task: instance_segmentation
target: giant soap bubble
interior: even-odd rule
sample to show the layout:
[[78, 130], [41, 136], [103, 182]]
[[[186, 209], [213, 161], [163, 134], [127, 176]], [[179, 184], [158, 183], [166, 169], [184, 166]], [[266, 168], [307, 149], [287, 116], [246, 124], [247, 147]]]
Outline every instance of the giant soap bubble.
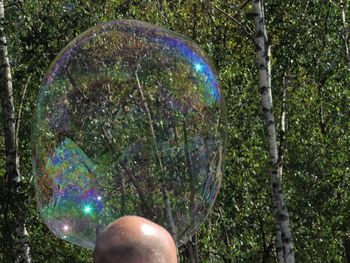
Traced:
[[102, 24], [87, 31], [71, 42], [58, 56], [49, 69], [39, 94], [34, 120], [33, 137], [33, 159], [37, 202], [40, 213], [48, 227], [58, 236], [72, 243], [88, 248], [94, 248], [97, 235], [111, 222], [124, 215], [137, 215], [142, 216], [166, 227], [180, 245], [186, 242], [195, 229], [204, 221], [216, 197], [221, 184], [225, 143], [226, 116], [223, 95], [213, 68], [203, 52], [193, 41], [181, 35], [147, 23], [131, 20], [122, 20]]

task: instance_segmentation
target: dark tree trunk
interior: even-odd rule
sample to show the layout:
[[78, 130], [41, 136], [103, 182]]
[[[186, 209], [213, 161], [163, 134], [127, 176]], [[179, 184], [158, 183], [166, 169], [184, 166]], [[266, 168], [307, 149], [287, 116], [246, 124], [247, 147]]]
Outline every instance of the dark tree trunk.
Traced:
[[345, 260], [346, 258], [345, 262], [347, 263], [350, 263], [350, 236], [348, 235], [344, 238], [343, 242], [345, 253]]
[[192, 238], [188, 241], [187, 245], [189, 258], [191, 260], [188, 262], [193, 263], [199, 263], [198, 258], [198, 253], [197, 238], [197, 234], [194, 234]]

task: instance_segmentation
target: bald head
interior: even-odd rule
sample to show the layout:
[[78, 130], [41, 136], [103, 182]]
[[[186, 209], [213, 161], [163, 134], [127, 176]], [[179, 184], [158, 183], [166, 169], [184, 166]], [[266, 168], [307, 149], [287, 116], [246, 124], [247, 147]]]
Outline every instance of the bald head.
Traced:
[[98, 238], [93, 255], [94, 261], [96, 263], [177, 263], [177, 258], [176, 247], [173, 239], [169, 233], [163, 227], [143, 218], [135, 216], [125, 216], [113, 222], [102, 232]]

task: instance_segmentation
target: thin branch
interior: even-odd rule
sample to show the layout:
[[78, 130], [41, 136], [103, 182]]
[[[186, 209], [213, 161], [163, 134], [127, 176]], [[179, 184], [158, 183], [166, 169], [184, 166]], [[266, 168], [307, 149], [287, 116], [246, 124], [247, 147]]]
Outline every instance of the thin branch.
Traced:
[[264, 253], [266, 252], [267, 248], [266, 240], [266, 236], [264, 228], [264, 223], [263, 219], [260, 214], [255, 202], [254, 201], [254, 206], [256, 211], [259, 223], [259, 225], [261, 233], [261, 237], [263, 245], [263, 249]]
[[16, 128], [15, 134], [17, 151], [18, 153], [18, 142], [19, 132], [21, 117], [24, 101], [27, 89], [32, 75], [32, 73], [31, 72], [23, 89], [21, 100], [18, 112], [16, 124], [15, 126]]
[[263, 263], [267, 263], [269, 262], [270, 252], [273, 246], [273, 243], [274, 233], [272, 233], [271, 236], [270, 240], [266, 249], [264, 253], [262, 261]]
[[335, 6], [338, 6], [334, 1], [330, 0], [329, 2]]
[[253, 37], [254, 33], [252, 29], [249, 27], [245, 25], [244, 25], [233, 16], [228, 13], [220, 8], [216, 5], [212, 5], [213, 7], [223, 14], [224, 14], [229, 18], [235, 22], [244, 32], [248, 38], [252, 40], [254, 43], [254, 39]]
[[195, 202], [195, 192], [196, 194], [195, 184], [194, 180], [195, 180], [193, 171], [192, 166], [190, 154], [188, 146], [189, 146], [187, 131], [187, 126], [185, 120], [183, 123], [184, 134], [184, 138], [185, 142], [184, 147], [186, 158], [186, 162], [189, 172], [189, 176], [190, 194], [190, 198], [189, 196], [190, 202], [190, 208], [191, 212], [193, 211]]
[[198, 250], [197, 241], [197, 237], [196, 232], [193, 237], [191, 237], [187, 244], [189, 254], [190, 262], [191, 263], [198, 263]]
[[[160, 152], [158, 148], [158, 146], [154, 129], [151, 114], [147, 104], [146, 98], [144, 96], [142, 86], [141, 86], [137, 71], [135, 71], [135, 76], [137, 84], [137, 88], [138, 88], [140, 94], [143, 107], [148, 118], [149, 126], [153, 140], [154, 145], [161, 172], [164, 172], [164, 168], [162, 162]], [[165, 204], [165, 208], [166, 214], [170, 229], [170, 231], [176, 241], [176, 235], [175, 226], [172, 214], [171, 205], [168, 192], [166, 188], [165, 183], [161, 179], [162, 185], [162, 191], [163, 197]]]
[[142, 204], [141, 207], [144, 216], [151, 215], [149, 216], [153, 217], [153, 212], [151, 211], [151, 207], [149, 206], [147, 201], [146, 196], [141, 186], [136, 179], [134, 175], [134, 172], [132, 168], [130, 170], [125, 164], [121, 163], [121, 165], [125, 171], [129, 179], [132, 183], [136, 189], [137, 192], [140, 198]]
[[103, 0], [102, 6], [102, 10], [104, 14], [106, 14], [107, 0]]
[[245, 6], [246, 8], [247, 4], [251, 2], [251, 0], [247, 0], [245, 3], [243, 3], [239, 10], [240, 12]]
[[[134, 171], [129, 169], [128, 168], [123, 162], [121, 162], [121, 166], [125, 171], [130, 181], [135, 188], [139, 197], [140, 197], [141, 203], [141, 208], [144, 215], [145, 217], [148, 213], [152, 218], [154, 215], [150, 205], [148, 203], [146, 197], [142, 188], [139, 184], [134, 175]], [[121, 202], [122, 208], [121, 206], [121, 211], [125, 210], [125, 201], [124, 190], [125, 192], [123, 181], [123, 177], [121, 177], [122, 182], [121, 183], [122, 196], [121, 197]], [[107, 145], [111, 151], [115, 153], [117, 152], [113, 146], [107, 138], [105, 138], [106, 140]], [[104, 127], [102, 127], [103, 133], [107, 135], [107, 132]], [[118, 157], [118, 155], [116, 155], [116, 159], [118, 159], [120, 155], [120, 153]], [[113, 190], [109, 193], [113, 193], [114, 188], [111, 189]]]

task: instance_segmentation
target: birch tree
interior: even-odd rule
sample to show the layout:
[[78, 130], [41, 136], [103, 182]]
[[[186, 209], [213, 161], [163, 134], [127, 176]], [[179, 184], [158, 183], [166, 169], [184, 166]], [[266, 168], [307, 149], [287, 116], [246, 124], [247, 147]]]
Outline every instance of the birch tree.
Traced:
[[[224, 183], [210, 217], [198, 233], [198, 262], [278, 262], [274, 258], [275, 217], [270, 212], [271, 185], [268, 174], [267, 148], [262, 139], [261, 107], [256, 98], [260, 96], [259, 89], [255, 88], [256, 58], [252, 56], [255, 26], [251, 18], [253, 1], [224, 0], [190, 1], [175, 0], [129, 1], [106, 0], [105, 15], [101, 11], [102, 1], [59, 1], [55, 0], [27, 1], [7, 0], [5, 4], [6, 22], [5, 30], [9, 47], [13, 82], [16, 87], [14, 91], [15, 106], [20, 108], [21, 95], [16, 86], [24, 88], [31, 73], [22, 113], [16, 112], [17, 120], [21, 114], [19, 151], [21, 175], [31, 173], [29, 141], [32, 111], [42, 75], [58, 52], [74, 37], [93, 25], [116, 18], [134, 18], [162, 26], [193, 38], [204, 48], [215, 63], [226, 99], [228, 112], [228, 145]], [[349, 71], [345, 69], [347, 63], [343, 35], [344, 29], [341, 15], [340, 0], [322, 1], [303, 0], [299, 1], [265, 1], [269, 25], [267, 29], [272, 42], [274, 61], [272, 82], [277, 135], [279, 164], [283, 164], [283, 185], [294, 198], [287, 199], [293, 225], [293, 241], [299, 249], [296, 256], [297, 262], [350, 262], [349, 211], [350, 204], [349, 155], [350, 142], [349, 137], [350, 93], [348, 88], [350, 84]], [[85, 263], [91, 261], [90, 251], [57, 239], [44, 225], [33, 205], [35, 202], [29, 180], [22, 179], [20, 194], [26, 194], [26, 225], [30, 226], [31, 254], [34, 262], [68, 262]], [[5, 254], [15, 255], [6, 242], [10, 236], [10, 223], [16, 211], [14, 209], [8, 213], [0, 212], [0, 262], [16, 262]], [[5, 151], [3, 137], [3, 127], [1, 122], [0, 141], [0, 178], [5, 178]], [[1, 184], [0, 209], [10, 207], [6, 185]], [[182, 262], [190, 262], [189, 244], [179, 249]], [[342, 0], [347, 29], [349, 34], [349, 0]], [[284, 112], [286, 129], [284, 158], [281, 147], [282, 123]], [[281, 242], [280, 253], [283, 260], [283, 246]], [[325, 123], [326, 133], [321, 129]], [[321, 104], [323, 123], [320, 117]], [[320, 91], [321, 78], [324, 82]]]
[[279, 164], [278, 148], [277, 144], [275, 123], [271, 87], [271, 75], [270, 52], [270, 46], [268, 40], [265, 24], [265, 20], [263, 2], [262, 0], [253, 0], [254, 16], [254, 20], [256, 28], [256, 34], [255, 39], [258, 61], [259, 86], [261, 95], [261, 103], [264, 115], [268, 140], [269, 155], [271, 168], [271, 177], [273, 204], [276, 221], [276, 230], [275, 235], [277, 255], [279, 263], [295, 263], [294, 252], [292, 244], [292, 236], [289, 217], [289, 213], [283, 196], [281, 180], [282, 170]]
[[[4, 21], [4, 1], [0, 0], [0, 18], [1, 22], [0, 31], [0, 61], [1, 65], [0, 70], [0, 89], [2, 101], [2, 111], [3, 125], [5, 144], [6, 166], [5, 178], [8, 191], [8, 201], [7, 206], [15, 204], [16, 205], [17, 186], [21, 179], [19, 168], [19, 161], [17, 152], [15, 119], [13, 97], [13, 92], [11, 75], [7, 47], [6, 38], [3, 25]], [[27, 239], [28, 237], [26, 228], [21, 217], [16, 216], [14, 221], [15, 225], [15, 231], [17, 242], [18, 255], [16, 258], [16, 262], [20, 262], [27, 263], [31, 262], [30, 251]]]

